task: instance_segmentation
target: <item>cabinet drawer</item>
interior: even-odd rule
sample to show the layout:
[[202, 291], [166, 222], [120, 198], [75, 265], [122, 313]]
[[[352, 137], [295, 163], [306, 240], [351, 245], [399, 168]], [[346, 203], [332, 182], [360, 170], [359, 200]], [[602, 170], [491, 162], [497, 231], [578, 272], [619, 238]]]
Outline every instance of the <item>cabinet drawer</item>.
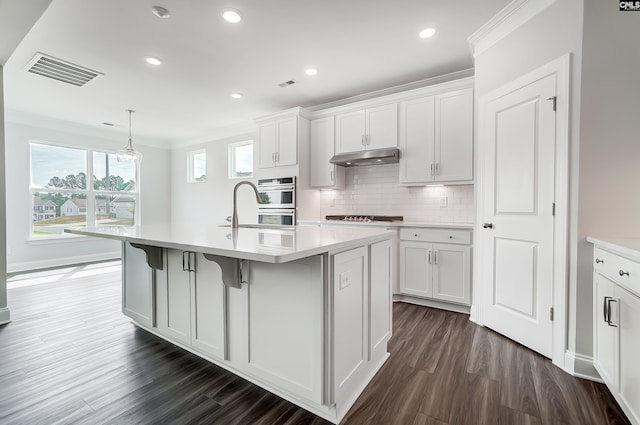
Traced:
[[595, 272], [604, 275], [628, 290], [640, 296], [640, 263], [621, 257], [616, 254], [596, 247], [594, 250], [594, 268]]
[[400, 240], [433, 242], [442, 243], [466, 244], [471, 244], [471, 231], [461, 230], [440, 229], [426, 228], [402, 228], [400, 231]]

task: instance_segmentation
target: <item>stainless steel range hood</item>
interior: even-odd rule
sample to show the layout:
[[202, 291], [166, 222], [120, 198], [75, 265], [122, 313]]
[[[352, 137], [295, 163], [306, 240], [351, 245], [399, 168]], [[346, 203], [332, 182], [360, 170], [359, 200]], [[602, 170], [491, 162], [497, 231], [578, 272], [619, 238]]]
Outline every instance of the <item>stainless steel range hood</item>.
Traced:
[[335, 155], [330, 159], [330, 163], [346, 167], [359, 166], [375, 165], [395, 163], [399, 162], [400, 151], [396, 148], [386, 148], [384, 149], [371, 150], [339, 154]]

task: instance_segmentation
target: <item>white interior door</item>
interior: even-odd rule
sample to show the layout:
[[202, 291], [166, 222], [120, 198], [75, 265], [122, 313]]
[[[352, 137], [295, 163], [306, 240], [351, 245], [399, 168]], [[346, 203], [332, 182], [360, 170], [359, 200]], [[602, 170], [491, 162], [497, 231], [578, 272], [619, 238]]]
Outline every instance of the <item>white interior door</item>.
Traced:
[[556, 75], [552, 74], [543, 78], [531, 80], [506, 94], [481, 105], [480, 138], [484, 143], [481, 157], [483, 173], [482, 185], [479, 192], [483, 204], [481, 212], [482, 223], [479, 247], [483, 255], [482, 279], [484, 296], [481, 307], [484, 325], [548, 357], [552, 357], [553, 341], [553, 329], [550, 314], [553, 303], [554, 218], [555, 138], [555, 117]]

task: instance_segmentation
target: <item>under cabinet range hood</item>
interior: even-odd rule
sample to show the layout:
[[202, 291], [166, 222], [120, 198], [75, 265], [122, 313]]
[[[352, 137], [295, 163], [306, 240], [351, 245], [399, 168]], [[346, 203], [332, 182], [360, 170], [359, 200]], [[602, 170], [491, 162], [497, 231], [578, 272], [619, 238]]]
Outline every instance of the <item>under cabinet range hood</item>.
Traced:
[[396, 148], [387, 148], [383, 149], [370, 150], [346, 153], [342, 154], [338, 154], [332, 157], [329, 162], [343, 167], [362, 166], [397, 163], [399, 162], [400, 150]]

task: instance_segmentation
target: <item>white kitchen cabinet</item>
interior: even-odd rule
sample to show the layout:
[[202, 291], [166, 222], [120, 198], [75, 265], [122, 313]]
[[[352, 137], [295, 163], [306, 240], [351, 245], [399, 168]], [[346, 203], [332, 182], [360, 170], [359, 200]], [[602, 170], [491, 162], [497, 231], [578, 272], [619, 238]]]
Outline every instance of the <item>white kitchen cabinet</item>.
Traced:
[[390, 240], [372, 244], [370, 250], [370, 284], [369, 288], [370, 300], [370, 311], [378, 313], [370, 315], [369, 338], [369, 342], [370, 358], [377, 358], [386, 352], [387, 343], [391, 336], [392, 332], [392, 307], [389, 301], [392, 297], [392, 283], [396, 272], [394, 269], [396, 250], [394, 248], [396, 244]]
[[157, 272], [157, 331], [170, 339], [183, 343], [207, 355], [221, 358], [225, 358], [225, 339], [226, 311], [225, 288], [222, 280], [220, 267], [214, 262], [207, 260], [202, 254], [172, 249], [165, 249], [166, 271]]
[[268, 168], [295, 165], [298, 163], [298, 144], [308, 141], [308, 120], [297, 113], [293, 112], [279, 115], [271, 119], [263, 119], [258, 122], [258, 131], [257, 156], [259, 168]]
[[317, 188], [343, 189], [345, 184], [345, 168], [337, 166], [329, 162], [334, 155], [335, 145], [335, 133], [334, 116], [324, 117], [310, 121], [310, 186]]
[[631, 258], [618, 252], [610, 246], [599, 246], [597, 242], [594, 251], [594, 273], [593, 277], [594, 293], [593, 311], [594, 315], [594, 335], [593, 360], [595, 368], [631, 422], [636, 425], [640, 424], [640, 364], [638, 360], [640, 356], [640, 286], [640, 258]]
[[335, 399], [339, 401], [355, 390], [353, 386], [357, 384], [366, 370], [368, 351], [367, 312], [368, 252], [366, 246], [333, 255], [333, 286], [332, 291], [334, 304], [333, 323], [340, 325], [333, 328], [334, 342], [334, 367]]
[[133, 247], [130, 243], [123, 242], [122, 246], [123, 264], [123, 274], [122, 313], [144, 326], [155, 327], [155, 276], [154, 270], [148, 264], [146, 258], [146, 253], [141, 249]]
[[337, 153], [343, 153], [374, 149], [397, 147], [398, 141], [398, 112], [397, 103], [386, 105], [355, 111], [340, 113], [335, 116], [335, 125], [336, 149]]
[[400, 164], [400, 183], [408, 185], [429, 183], [468, 182], [473, 181], [473, 88], [462, 89], [411, 100], [400, 103], [399, 143], [401, 151]]
[[417, 297], [428, 298], [451, 303], [470, 305], [471, 301], [471, 237], [471, 231], [436, 229], [414, 228], [402, 228], [400, 234], [400, 281], [399, 290], [401, 294]]

